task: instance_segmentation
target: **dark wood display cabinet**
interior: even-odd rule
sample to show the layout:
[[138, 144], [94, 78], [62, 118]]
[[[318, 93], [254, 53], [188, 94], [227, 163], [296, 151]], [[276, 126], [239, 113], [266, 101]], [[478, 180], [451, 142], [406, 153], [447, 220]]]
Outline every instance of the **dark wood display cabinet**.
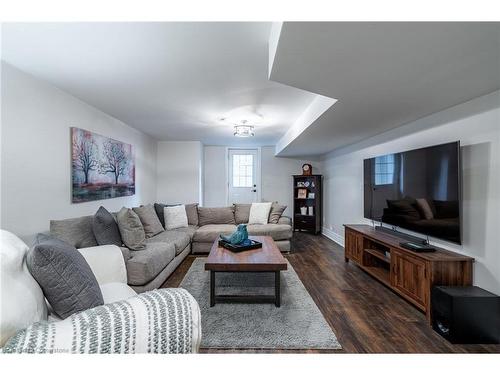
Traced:
[[315, 234], [321, 233], [322, 223], [322, 175], [293, 175], [293, 191], [294, 197], [293, 218], [294, 230], [305, 231]]

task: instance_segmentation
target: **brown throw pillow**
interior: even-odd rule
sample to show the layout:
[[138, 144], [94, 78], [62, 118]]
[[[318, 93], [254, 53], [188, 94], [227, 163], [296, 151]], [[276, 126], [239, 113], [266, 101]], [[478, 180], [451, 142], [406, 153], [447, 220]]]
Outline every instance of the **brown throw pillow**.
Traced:
[[154, 236], [163, 231], [164, 228], [159, 219], [152, 204], [149, 204], [144, 206], [138, 207], [134, 207], [133, 210], [139, 217], [144, 229], [146, 238], [150, 238]]
[[131, 209], [124, 207], [117, 213], [117, 221], [120, 232], [123, 242], [129, 249], [134, 250], [144, 250], [146, 246], [145, 243], [145, 232], [142, 224], [138, 215]]
[[248, 223], [249, 219], [251, 204], [236, 204], [235, 202], [234, 207], [234, 212], [235, 220], [236, 224], [243, 224]]
[[215, 207], [211, 208], [207, 207], [198, 207], [198, 225], [202, 226], [210, 224], [236, 224], [234, 217], [233, 207]]
[[269, 216], [268, 222], [272, 224], [278, 224], [279, 220], [283, 214], [287, 207], [286, 205], [280, 205], [276, 202], [273, 202]]
[[192, 225], [197, 226], [198, 224], [198, 203], [194, 203], [190, 204], [186, 204], [185, 207], [186, 213], [188, 220], [188, 225]]

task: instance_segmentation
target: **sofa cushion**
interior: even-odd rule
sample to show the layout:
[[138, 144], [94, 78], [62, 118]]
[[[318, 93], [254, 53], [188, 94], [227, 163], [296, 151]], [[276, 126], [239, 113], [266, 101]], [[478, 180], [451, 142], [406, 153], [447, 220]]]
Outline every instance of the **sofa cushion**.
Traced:
[[251, 224], [247, 226], [248, 233], [251, 237], [252, 235], [259, 236], [271, 236], [275, 241], [280, 240], [286, 240], [292, 238], [292, 229], [290, 225], [282, 224]]
[[283, 213], [287, 207], [286, 205], [281, 205], [276, 202], [272, 202], [271, 210], [269, 214], [268, 222], [271, 224], [278, 224], [279, 220], [283, 214]]
[[122, 241], [119, 229], [114, 216], [101, 205], [93, 218], [92, 226], [94, 235], [98, 245], [113, 245], [120, 246], [122, 245]]
[[133, 210], [138, 216], [143, 226], [146, 238], [149, 238], [163, 231], [164, 228], [158, 217], [152, 204], [149, 204], [144, 206], [138, 207], [134, 207]]
[[180, 253], [189, 245], [191, 238], [189, 235], [183, 232], [176, 229], [174, 230], [164, 231], [157, 235], [147, 240], [147, 243], [155, 243], [160, 242], [169, 243], [173, 243], [176, 251], [176, 256]]
[[252, 204], [234, 204], [234, 212], [235, 220], [236, 224], [239, 224], [248, 223], [251, 205]]
[[158, 242], [148, 243], [145, 244], [145, 249], [141, 251], [131, 251], [131, 256], [126, 262], [128, 284], [133, 285], [142, 285], [146, 284], [155, 278], [175, 257], [175, 247], [173, 243]]
[[89, 216], [86, 216], [75, 218], [60, 220], [50, 220], [50, 233], [57, 238], [77, 248], [90, 247], [98, 245], [94, 235], [92, 226], [93, 220], [93, 215]]
[[102, 294], [97, 281], [88, 263], [75, 247], [50, 235], [38, 234], [35, 240], [34, 246], [29, 252], [27, 258], [27, 266], [33, 276], [41, 287], [46, 298], [57, 315], [63, 319], [75, 313], [99, 306], [104, 303]]
[[187, 226], [189, 227], [179, 228], [175, 229], [174, 231], [180, 232], [184, 233], [189, 236], [190, 240], [191, 241], [192, 241], [195, 233], [198, 228], [197, 226], [189, 225]]
[[140, 220], [138, 215], [131, 209], [124, 207], [117, 213], [117, 220], [122, 239], [124, 243], [129, 249], [134, 250], [144, 250], [145, 246], [145, 232], [142, 224]]
[[228, 235], [232, 233], [236, 230], [236, 225], [232, 224], [208, 224], [198, 228], [195, 233], [193, 239], [194, 242], [214, 242], [218, 238], [220, 234]]
[[198, 207], [198, 224], [200, 227], [211, 224], [236, 224], [234, 216], [233, 207]]

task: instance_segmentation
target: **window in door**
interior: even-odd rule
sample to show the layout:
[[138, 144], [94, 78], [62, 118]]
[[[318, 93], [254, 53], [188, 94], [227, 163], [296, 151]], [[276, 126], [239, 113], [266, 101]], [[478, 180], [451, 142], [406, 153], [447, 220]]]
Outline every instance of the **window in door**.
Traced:
[[260, 173], [260, 166], [259, 153], [258, 149], [228, 149], [228, 172], [227, 181], [228, 191], [227, 200], [228, 204], [237, 203], [248, 203], [257, 202], [260, 198], [259, 187], [260, 181], [259, 177]]
[[253, 187], [254, 154], [232, 154], [232, 172], [233, 170], [232, 183], [233, 187]]

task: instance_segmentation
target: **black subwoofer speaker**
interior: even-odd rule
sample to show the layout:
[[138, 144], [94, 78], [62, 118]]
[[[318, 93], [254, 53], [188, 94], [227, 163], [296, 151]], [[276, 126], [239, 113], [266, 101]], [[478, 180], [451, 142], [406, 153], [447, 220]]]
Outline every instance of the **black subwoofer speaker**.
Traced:
[[496, 344], [500, 343], [500, 297], [476, 286], [464, 287], [433, 286], [431, 293], [432, 325], [435, 331], [453, 343], [489, 343]]

